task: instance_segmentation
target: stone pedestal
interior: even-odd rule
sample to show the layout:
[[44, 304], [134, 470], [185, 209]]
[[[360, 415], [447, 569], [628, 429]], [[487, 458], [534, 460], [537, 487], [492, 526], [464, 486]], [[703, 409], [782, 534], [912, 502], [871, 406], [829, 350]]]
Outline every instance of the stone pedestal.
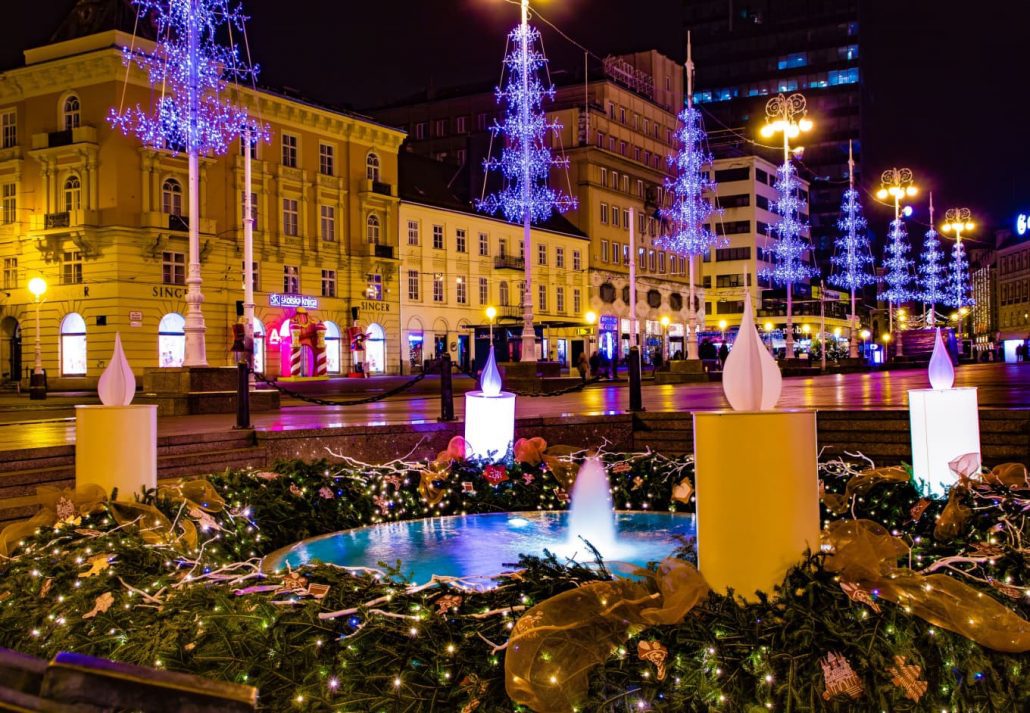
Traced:
[[[158, 405], [158, 415], [163, 416], [221, 413], [232, 413], [236, 412], [237, 371], [235, 367], [172, 367], [168, 368], [149, 368], [144, 371], [143, 392], [135, 399], [137, 403]], [[250, 391], [250, 411], [262, 411], [277, 410], [280, 406], [279, 392], [273, 389], [258, 389]]]
[[76, 406], [76, 431], [75, 474], [76, 486], [99, 485], [108, 494], [117, 488], [119, 500], [131, 500], [144, 489], [157, 488], [157, 406], [149, 405], [107, 406], [103, 405]]
[[764, 412], [699, 412], [694, 414], [698, 551], [699, 570], [716, 593], [732, 588], [735, 594], [753, 602], [756, 590], [771, 594], [790, 568], [801, 561], [806, 550], [817, 551], [820, 545], [816, 420], [814, 411], [772, 411]]
[[582, 380], [578, 377], [561, 377], [559, 362], [508, 362], [499, 365], [503, 378], [504, 388], [520, 393], [550, 393], [574, 386]]
[[701, 383], [709, 381], [703, 362], [699, 359], [687, 359], [685, 360], [673, 360], [668, 362], [668, 371], [657, 371], [654, 376], [655, 384]]

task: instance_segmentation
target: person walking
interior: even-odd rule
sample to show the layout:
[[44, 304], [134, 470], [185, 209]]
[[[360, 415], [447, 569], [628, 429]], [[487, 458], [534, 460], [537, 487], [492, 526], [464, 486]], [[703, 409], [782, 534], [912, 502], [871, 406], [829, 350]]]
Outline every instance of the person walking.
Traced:
[[599, 353], [595, 350], [591, 355], [589, 359], [590, 375], [593, 377], [599, 376], [600, 357]]
[[583, 382], [585, 383], [587, 379], [587, 372], [589, 368], [589, 363], [585, 352], [582, 352], [577, 363], [577, 369]]
[[722, 366], [724, 367], [727, 358], [729, 354], [729, 350], [726, 342], [724, 341], [719, 349], [718, 356]]

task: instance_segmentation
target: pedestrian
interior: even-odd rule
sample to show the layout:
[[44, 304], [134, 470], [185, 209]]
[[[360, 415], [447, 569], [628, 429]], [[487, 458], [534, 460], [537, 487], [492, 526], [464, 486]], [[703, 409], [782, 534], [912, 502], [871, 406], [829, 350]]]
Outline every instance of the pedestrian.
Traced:
[[1025, 349], [1023, 344], [1018, 344], [1015, 351], [1016, 355], [1016, 361], [1021, 363], [1024, 359], [1024, 349]]
[[589, 363], [590, 371], [591, 376], [597, 376], [599, 372], [600, 360], [600, 356], [598, 352], [594, 351], [591, 355], [589, 359]]
[[718, 353], [718, 357], [723, 367], [729, 354], [729, 350], [726, 342], [724, 341], [720, 347]]
[[587, 379], [587, 374], [589, 366], [588, 359], [585, 352], [581, 352], [577, 365], [577, 369], [583, 382], [585, 383]]

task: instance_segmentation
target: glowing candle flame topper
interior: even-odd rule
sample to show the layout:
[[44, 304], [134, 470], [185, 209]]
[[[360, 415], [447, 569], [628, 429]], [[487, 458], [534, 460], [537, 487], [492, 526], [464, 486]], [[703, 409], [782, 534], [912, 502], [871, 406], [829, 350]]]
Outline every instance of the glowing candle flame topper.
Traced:
[[967, 456], [962, 462], [975, 464], [974, 468], [980, 464], [980, 447], [977, 392], [975, 388], [952, 388], [956, 374], [941, 331], [938, 327], [934, 347], [928, 369], [928, 376], [932, 389], [909, 390], [909, 401], [912, 453], [912, 465], [915, 479], [925, 494], [940, 497], [956, 482], [958, 475], [952, 470], [951, 463]]
[[515, 395], [501, 390], [502, 382], [497, 365], [493, 346], [491, 346], [481, 376], [481, 390], [465, 393], [465, 439], [468, 445], [468, 457], [496, 461], [505, 458], [512, 444], [514, 433]]
[[734, 411], [763, 411], [772, 409], [778, 401], [782, 390], [782, 376], [776, 363], [762, 342], [755, 326], [749, 290], [744, 292], [744, 311], [736, 340], [726, 360], [722, 381], [724, 393]]
[[108, 365], [99, 379], [97, 388], [99, 397], [102, 403], [107, 406], [128, 406], [134, 397], [136, 381], [121, 344], [120, 333], [116, 333], [114, 351]]

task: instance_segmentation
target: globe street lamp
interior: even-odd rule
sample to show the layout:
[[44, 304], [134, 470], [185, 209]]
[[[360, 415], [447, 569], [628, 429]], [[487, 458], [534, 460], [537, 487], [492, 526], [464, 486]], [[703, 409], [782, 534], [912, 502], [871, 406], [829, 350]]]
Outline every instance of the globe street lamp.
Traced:
[[942, 232], [949, 234], [954, 232], [956, 244], [953, 253], [953, 273], [955, 277], [955, 305], [960, 308], [964, 306], [964, 286], [962, 282], [962, 259], [963, 251], [961, 243], [963, 230], [971, 233], [976, 227], [971, 218], [971, 211], [967, 208], [950, 208], [945, 215], [945, 222], [942, 227]]
[[[900, 220], [902, 212], [901, 204], [902, 198], [915, 196], [918, 192], [918, 188], [913, 182], [913, 175], [911, 170], [907, 168], [892, 168], [883, 172], [881, 176], [881, 187], [876, 194], [878, 199], [884, 201], [889, 198], [893, 199], [895, 211], [895, 222], [900, 230]], [[889, 332], [894, 333], [893, 319], [894, 299], [888, 298]], [[896, 355], [903, 356], [903, 342], [899, 339], [896, 346]], [[904, 214], [909, 215], [912, 211], [907, 207]], [[904, 298], [899, 296], [899, 303]]]
[[668, 328], [670, 323], [670, 319], [667, 315], [663, 315], [660, 319], [660, 323], [663, 329], [663, 338], [662, 355], [663, 361], [668, 359]]
[[28, 290], [35, 298], [36, 309], [35, 332], [34, 367], [30, 382], [30, 400], [42, 400], [46, 398], [46, 388], [42, 363], [40, 324], [40, 307], [43, 295], [46, 293], [47, 287], [46, 281], [41, 277], [33, 277], [28, 284]]
[[493, 305], [486, 307], [485, 314], [489, 321], [489, 336], [490, 344], [492, 347], [494, 342], [493, 335], [493, 331], [494, 321], [498, 312]]
[[725, 342], [725, 333], [728, 325], [727, 320], [723, 319], [718, 322], [718, 324], [721, 334], [721, 339], [724, 344]]

